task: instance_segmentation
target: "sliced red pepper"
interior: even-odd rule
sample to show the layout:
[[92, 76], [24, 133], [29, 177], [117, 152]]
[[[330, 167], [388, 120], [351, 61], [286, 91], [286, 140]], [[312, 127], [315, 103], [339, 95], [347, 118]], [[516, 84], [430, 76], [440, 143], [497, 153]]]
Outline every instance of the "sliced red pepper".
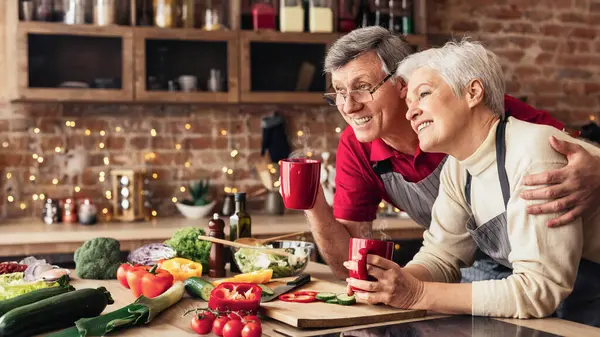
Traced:
[[305, 295], [298, 295], [294, 294], [284, 294], [278, 297], [279, 300], [287, 302], [304, 303], [309, 303], [317, 301], [315, 296]]
[[262, 289], [256, 285], [248, 283], [236, 283], [224, 282], [211, 291], [208, 307], [211, 309], [221, 312], [243, 312], [249, 314], [256, 314], [260, 306], [260, 300], [262, 293]]
[[316, 296], [318, 293], [319, 292], [311, 291], [297, 291], [299, 292], [295, 292], [294, 295], [298, 296], [302, 295], [306, 295], [316, 297]]

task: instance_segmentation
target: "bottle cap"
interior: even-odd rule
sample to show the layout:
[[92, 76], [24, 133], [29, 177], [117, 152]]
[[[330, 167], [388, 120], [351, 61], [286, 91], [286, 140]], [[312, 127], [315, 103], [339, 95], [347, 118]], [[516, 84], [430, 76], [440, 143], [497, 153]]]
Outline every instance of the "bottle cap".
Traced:
[[241, 192], [239, 193], [235, 193], [235, 201], [245, 201], [246, 199], [246, 194], [245, 192]]

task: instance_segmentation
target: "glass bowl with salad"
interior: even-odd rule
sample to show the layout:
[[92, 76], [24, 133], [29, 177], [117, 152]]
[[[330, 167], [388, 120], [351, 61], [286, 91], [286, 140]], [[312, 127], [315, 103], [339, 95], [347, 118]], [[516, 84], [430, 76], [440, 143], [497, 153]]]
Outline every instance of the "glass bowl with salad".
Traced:
[[[315, 244], [308, 242], [283, 240], [281, 241], [275, 241], [263, 246], [258, 246], [251, 248], [243, 248], [231, 247], [235, 262], [242, 273], [247, 273], [267, 269], [273, 269], [273, 278], [288, 277], [297, 275], [304, 271], [315, 248]], [[293, 255], [286, 256], [265, 252], [263, 248], [281, 249]]]

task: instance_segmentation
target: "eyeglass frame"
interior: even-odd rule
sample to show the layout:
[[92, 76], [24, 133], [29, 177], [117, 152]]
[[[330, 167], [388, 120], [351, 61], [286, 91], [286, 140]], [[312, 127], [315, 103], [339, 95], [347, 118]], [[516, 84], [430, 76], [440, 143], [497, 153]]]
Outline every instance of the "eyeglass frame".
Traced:
[[[349, 91], [346, 95], [340, 93], [334, 92], [336, 93], [327, 93], [323, 94], [323, 99], [331, 106], [340, 106], [346, 103], [347, 99], [348, 96], [353, 92], [368, 92], [371, 96], [371, 100], [366, 102], [362, 102], [362, 103], [366, 103], [374, 100], [373, 94], [389, 79], [393, 76], [393, 72], [389, 74], [383, 79], [373, 88], [369, 90], [367, 89], [361, 89], [353, 90]], [[335, 102], [337, 101], [337, 95], [341, 95], [344, 99], [344, 103], [340, 105], [336, 104], [333, 104], [329, 103], [330, 101]], [[327, 98], [330, 97], [335, 98], [331, 100]]]

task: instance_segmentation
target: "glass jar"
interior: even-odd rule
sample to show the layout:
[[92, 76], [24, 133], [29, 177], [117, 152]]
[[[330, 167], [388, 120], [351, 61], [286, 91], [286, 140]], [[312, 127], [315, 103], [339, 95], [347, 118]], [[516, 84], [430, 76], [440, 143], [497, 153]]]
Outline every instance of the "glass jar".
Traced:
[[317, 32], [327, 32], [325, 33], [333, 32], [333, 15], [332, 4], [331, 0], [310, 0], [309, 5], [309, 31], [314, 33]]
[[195, 13], [196, 1], [194, 0], [183, 0], [182, 13], [182, 19], [183, 27], [186, 28], [194, 28], [195, 26]]
[[115, 23], [115, 13], [116, 9], [115, 4], [115, 0], [95, 0], [94, 5], [94, 24], [101, 26], [111, 25]]
[[219, 30], [223, 27], [222, 26], [218, 9], [214, 8], [207, 8], [205, 12], [205, 23], [202, 30], [211, 31]]
[[276, 12], [272, 4], [268, 0], [260, 1], [253, 3], [251, 11], [253, 22], [253, 29], [256, 30], [266, 29], [271, 30], [275, 30], [275, 20]]
[[86, 24], [86, 12], [87, 0], [64, 0], [63, 5], [64, 14], [63, 21], [66, 24]]
[[356, 10], [359, 0], [339, 0], [339, 21], [338, 26], [339, 24], [338, 31], [341, 32], [350, 32], [356, 28], [356, 16], [357, 10]]
[[177, 0], [153, 0], [154, 18], [154, 25], [163, 28], [169, 28], [176, 27], [176, 17], [178, 11], [177, 6]]
[[280, 12], [280, 32], [304, 32], [304, 11], [301, 0], [280, 0], [281, 5]]

